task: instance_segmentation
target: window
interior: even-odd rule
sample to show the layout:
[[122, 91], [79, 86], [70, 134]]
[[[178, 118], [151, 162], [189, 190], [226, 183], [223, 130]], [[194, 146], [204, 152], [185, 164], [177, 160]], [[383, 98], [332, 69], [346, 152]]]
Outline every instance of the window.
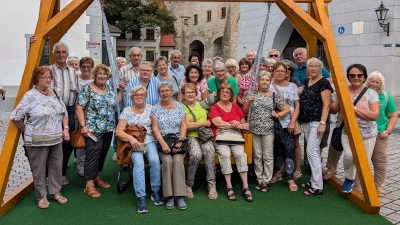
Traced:
[[146, 61], [154, 61], [154, 51], [146, 51]]
[[136, 30], [132, 31], [132, 39], [135, 40], [140, 40], [141, 38], [141, 34], [140, 30]]
[[197, 25], [198, 23], [198, 15], [196, 15], [198, 14], [194, 15], [194, 25]]
[[222, 7], [221, 10], [221, 19], [226, 17], [226, 7]]
[[211, 21], [211, 10], [210, 10], [208, 11], [207, 12], [207, 21]]
[[154, 29], [146, 29], [146, 40], [154, 40]]
[[184, 25], [188, 25], [188, 19], [184, 19]]
[[102, 40], [102, 64], [107, 65], [105, 66], [110, 66], [108, 54], [107, 47], [106, 40]]
[[125, 50], [117, 50], [117, 57], [124, 57], [125, 59], [126, 53], [125, 55]]
[[42, 54], [39, 66], [46, 65], [50, 65], [50, 40], [51, 39], [47, 38], [44, 45]]
[[167, 51], [161, 51], [160, 54], [160, 56], [163, 56], [167, 58], [168, 60], [169, 56], [169, 52]]

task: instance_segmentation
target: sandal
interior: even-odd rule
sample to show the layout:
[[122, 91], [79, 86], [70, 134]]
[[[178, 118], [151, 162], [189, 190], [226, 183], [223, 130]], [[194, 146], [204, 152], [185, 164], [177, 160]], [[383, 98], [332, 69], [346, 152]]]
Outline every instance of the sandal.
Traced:
[[263, 183], [257, 183], [254, 187], [255, 190], [261, 190], [263, 185]]
[[60, 204], [66, 204], [68, 201], [68, 199], [63, 196], [59, 193], [57, 194], [52, 195], [52, 199], [56, 201]]
[[[249, 188], [248, 187], [243, 189], [242, 188], [242, 193], [246, 200], [246, 201], [251, 202], [253, 201], [253, 199]], [[246, 192], [249, 192], [249, 194], [246, 194]]]
[[270, 189], [269, 184], [262, 184], [262, 186], [260, 190], [262, 190], [260, 191], [265, 193], [269, 192], [269, 187]]
[[[209, 192], [208, 197], [211, 199], [216, 199], [218, 196], [217, 192], [215, 187], [210, 187], [208, 188]], [[211, 191], [211, 189], [214, 189], [214, 191]]]
[[336, 175], [337, 174], [336, 170], [335, 172], [329, 169], [324, 172], [326, 173], [323, 173], [323, 180], [327, 180], [331, 178], [331, 177]]
[[306, 191], [304, 193], [305, 196], [312, 196], [321, 195], [323, 194], [323, 190], [321, 189], [309, 188], [311, 189], [309, 189]]
[[46, 198], [42, 198], [44, 199], [40, 199], [38, 202], [38, 207], [41, 209], [45, 209], [49, 208], [50, 203], [48, 201]]
[[302, 171], [298, 172], [300, 171], [296, 171], [295, 173], [294, 171], [294, 180], [296, 180], [302, 177], [303, 176], [301, 172]]
[[304, 188], [310, 188], [311, 186], [311, 182], [309, 181], [304, 183], [303, 183], [300, 185]]
[[[236, 196], [233, 190], [233, 188], [227, 188], [228, 194], [227, 195], [229, 200], [234, 201], [236, 200]], [[230, 195], [229, 192], [232, 192]]]
[[190, 186], [186, 186], [186, 194], [187, 192], [186, 197], [189, 198], [193, 198], [194, 196], [192, 189], [192, 187]]
[[380, 187], [377, 187], [378, 196], [381, 197], [385, 197], [386, 195], [384, 190], [383, 187], [379, 186]]
[[95, 178], [97, 179], [94, 179], [95, 186], [102, 188], [110, 188], [110, 184], [104, 181], [100, 178]]
[[90, 197], [96, 198], [101, 196], [101, 195], [94, 186], [88, 186], [84, 189], [84, 193]]
[[293, 192], [298, 190], [298, 187], [294, 181], [292, 179], [292, 182], [288, 181], [287, 183], [289, 187], [290, 191], [292, 191]]
[[275, 173], [272, 178], [270, 182], [270, 183], [274, 183], [280, 180], [282, 180], [282, 173]]

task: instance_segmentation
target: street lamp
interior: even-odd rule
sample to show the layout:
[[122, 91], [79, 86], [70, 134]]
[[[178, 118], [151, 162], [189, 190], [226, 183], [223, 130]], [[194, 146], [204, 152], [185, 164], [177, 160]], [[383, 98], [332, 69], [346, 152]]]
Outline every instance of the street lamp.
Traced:
[[380, 7], [375, 10], [377, 17], [379, 25], [383, 28], [383, 31], [387, 32], [387, 36], [389, 36], [389, 29], [390, 23], [384, 23], [386, 18], [387, 12], [390, 10], [386, 8], [385, 8], [383, 4], [383, 2], [381, 2]]

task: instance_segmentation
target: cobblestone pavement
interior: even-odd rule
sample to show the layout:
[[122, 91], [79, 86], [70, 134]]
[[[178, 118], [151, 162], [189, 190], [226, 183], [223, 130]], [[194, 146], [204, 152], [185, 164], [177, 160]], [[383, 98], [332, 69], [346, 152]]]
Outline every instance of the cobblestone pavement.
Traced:
[[[398, 183], [400, 180], [399, 170], [400, 172], [400, 152], [397, 150], [400, 149], [400, 120], [396, 125], [390, 137], [388, 152], [388, 156], [389, 162], [385, 189], [386, 193], [386, 197], [380, 199], [382, 206], [380, 212], [380, 214], [395, 224], [400, 224], [400, 187]], [[10, 174], [9, 180], [6, 191], [6, 195], [28, 179], [31, 175], [28, 161], [24, 154], [21, 141], [20, 140], [11, 173]], [[0, 146], [3, 146], [5, 135], [7, 131], [9, 118], [14, 104], [15, 98], [7, 98], [0, 106], [0, 112], [3, 112], [1, 117], [3, 121], [0, 125]], [[343, 180], [344, 176], [342, 160], [340, 160], [337, 177]], [[395, 98], [397, 108], [400, 113], [400, 97]], [[325, 166], [328, 151], [326, 148], [323, 153], [324, 163]], [[331, 127], [332, 130], [336, 124], [334, 122]]]

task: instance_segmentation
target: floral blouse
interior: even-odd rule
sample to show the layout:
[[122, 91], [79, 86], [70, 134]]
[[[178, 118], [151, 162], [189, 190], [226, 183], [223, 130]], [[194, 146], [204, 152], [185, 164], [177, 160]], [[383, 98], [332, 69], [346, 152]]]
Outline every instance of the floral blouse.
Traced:
[[64, 103], [57, 98], [57, 96], [45, 96], [35, 89], [34, 88], [27, 92], [26, 92], [19, 104], [12, 113], [10, 118], [11, 120], [22, 121], [26, 118], [24, 133], [24, 146], [51, 146], [62, 142], [62, 120], [64, 116], [68, 116]]
[[159, 104], [154, 105], [151, 111], [151, 112], [150, 116], [157, 120], [159, 130], [162, 136], [164, 136], [171, 133], [175, 134], [178, 136], [180, 135], [181, 121], [182, 117], [185, 115], [185, 111], [182, 103], [176, 102], [176, 105], [172, 108], [171, 108], [169, 112]]
[[[196, 86], [196, 100], [200, 101], [202, 100], [202, 96], [201, 95], [204, 91], [208, 91], [207, 79], [203, 79], [199, 81]], [[184, 77], [181, 81], [179, 87], [180, 88], [186, 84], [187, 84], [186, 79], [186, 77]]]
[[[114, 129], [114, 115], [115, 111], [114, 108], [117, 103], [114, 93], [110, 85], [106, 84], [106, 95], [99, 94], [92, 89], [90, 94], [89, 91], [91, 89], [90, 84], [83, 86], [78, 96], [76, 104], [84, 107], [84, 114], [87, 109], [86, 126], [91, 132], [98, 133], [103, 133], [112, 132]], [[87, 105], [89, 101], [90, 96], [90, 106]]]
[[149, 143], [155, 141], [155, 138], [152, 132], [151, 122], [150, 118], [150, 114], [152, 109], [151, 105], [147, 104], [145, 109], [143, 113], [141, 114], [137, 114], [132, 111], [130, 106], [124, 108], [123, 112], [119, 115], [119, 120], [123, 120], [127, 122], [128, 125], [135, 125], [145, 127], [147, 131], [144, 141], [145, 143]]

